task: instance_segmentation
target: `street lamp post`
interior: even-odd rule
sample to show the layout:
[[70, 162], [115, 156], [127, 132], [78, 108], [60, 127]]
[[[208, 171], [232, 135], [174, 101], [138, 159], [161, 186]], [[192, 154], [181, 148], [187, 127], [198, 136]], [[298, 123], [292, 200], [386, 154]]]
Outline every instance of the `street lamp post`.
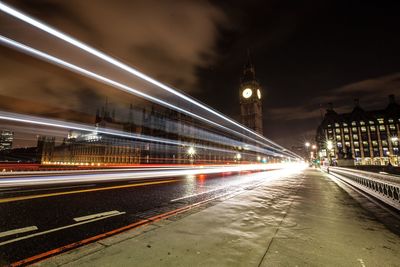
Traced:
[[316, 144], [312, 145], [312, 149], [314, 150], [318, 147], [315, 145]]
[[[391, 163], [394, 165], [399, 166], [399, 152], [398, 150], [399, 146], [398, 141], [399, 143], [399, 138], [397, 136], [393, 136], [391, 137], [392, 145], [392, 149], [393, 151], [392, 156], [394, 160], [395, 158], [395, 162]], [[397, 149], [396, 154], [395, 151], [395, 146]], [[390, 156], [389, 158], [389, 163], [390, 161]]]
[[386, 155], [388, 158], [389, 167], [391, 164], [392, 166], [391, 159], [391, 154], [389, 150], [388, 152], [387, 150]]
[[317, 158], [317, 153], [316, 155], [317, 151], [317, 147], [314, 143], [311, 147], [312, 152], [311, 150], [310, 155], [310, 160], [315, 160], [313, 159]]
[[187, 151], [187, 153], [189, 156], [189, 160], [192, 165], [194, 161], [194, 157], [196, 152], [194, 148], [195, 147], [189, 147]]
[[236, 158], [239, 163], [241, 159], [241, 154], [239, 153], [237, 153]]
[[308, 159], [310, 159], [309, 155], [310, 157], [309, 153], [310, 155], [309, 150], [309, 149], [311, 145], [310, 142], [306, 141], [308, 142], [304, 142], [306, 143], [304, 144], [306, 148], [306, 155]]
[[331, 152], [331, 151], [333, 148], [333, 142], [330, 140], [328, 140], [326, 144], [327, 149], [328, 153], [328, 157], [329, 165], [332, 165]]

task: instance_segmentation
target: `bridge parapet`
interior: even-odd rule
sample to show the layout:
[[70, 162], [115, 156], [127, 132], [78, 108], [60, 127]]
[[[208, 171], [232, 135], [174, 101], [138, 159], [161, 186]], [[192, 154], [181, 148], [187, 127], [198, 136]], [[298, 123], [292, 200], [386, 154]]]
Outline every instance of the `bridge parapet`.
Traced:
[[390, 175], [357, 170], [347, 168], [337, 167], [329, 167], [329, 172], [327, 168], [323, 169], [326, 171], [345, 182], [361, 190], [366, 193], [375, 197], [387, 204], [399, 210], [400, 210], [400, 176]]

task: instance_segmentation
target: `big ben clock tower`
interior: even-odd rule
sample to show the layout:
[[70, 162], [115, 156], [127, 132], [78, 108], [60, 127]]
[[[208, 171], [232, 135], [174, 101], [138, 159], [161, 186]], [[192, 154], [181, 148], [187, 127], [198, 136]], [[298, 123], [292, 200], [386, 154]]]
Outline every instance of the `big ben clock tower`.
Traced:
[[244, 68], [243, 74], [241, 78], [240, 91], [240, 105], [241, 123], [258, 133], [263, 134], [262, 117], [262, 89], [260, 85], [256, 80], [254, 67], [252, 64], [249, 55], [248, 61]]

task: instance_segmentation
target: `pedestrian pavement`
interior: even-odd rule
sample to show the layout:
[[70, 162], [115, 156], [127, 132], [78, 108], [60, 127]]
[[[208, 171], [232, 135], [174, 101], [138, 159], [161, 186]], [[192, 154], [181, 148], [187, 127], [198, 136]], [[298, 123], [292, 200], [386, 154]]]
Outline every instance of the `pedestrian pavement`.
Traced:
[[400, 244], [400, 237], [389, 230], [345, 191], [329, 178], [329, 175], [315, 169], [306, 169], [300, 172], [287, 174], [276, 179], [267, 180], [262, 184], [225, 200], [216, 202], [211, 206], [197, 208], [187, 213], [181, 214], [101, 240], [34, 264], [36, 266], [399, 266]]

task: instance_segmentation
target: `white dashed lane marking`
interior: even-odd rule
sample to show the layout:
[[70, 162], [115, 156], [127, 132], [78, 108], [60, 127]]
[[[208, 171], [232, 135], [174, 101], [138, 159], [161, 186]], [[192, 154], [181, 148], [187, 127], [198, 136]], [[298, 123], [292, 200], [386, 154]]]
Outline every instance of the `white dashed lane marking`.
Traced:
[[7, 231], [3, 232], [0, 232], [0, 238], [3, 237], [16, 234], [28, 232], [37, 230], [39, 229], [35, 226], [30, 226], [28, 227], [20, 228]]
[[77, 222], [89, 220], [96, 218], [100, 218], [101, 217], [113, 215], [113, 216], [123, 214], [126, 212], [122, 212], [115, 210], [112, 211], [104, 212], [90, 215], [79, 217], [74, 218], [75, 221]]

